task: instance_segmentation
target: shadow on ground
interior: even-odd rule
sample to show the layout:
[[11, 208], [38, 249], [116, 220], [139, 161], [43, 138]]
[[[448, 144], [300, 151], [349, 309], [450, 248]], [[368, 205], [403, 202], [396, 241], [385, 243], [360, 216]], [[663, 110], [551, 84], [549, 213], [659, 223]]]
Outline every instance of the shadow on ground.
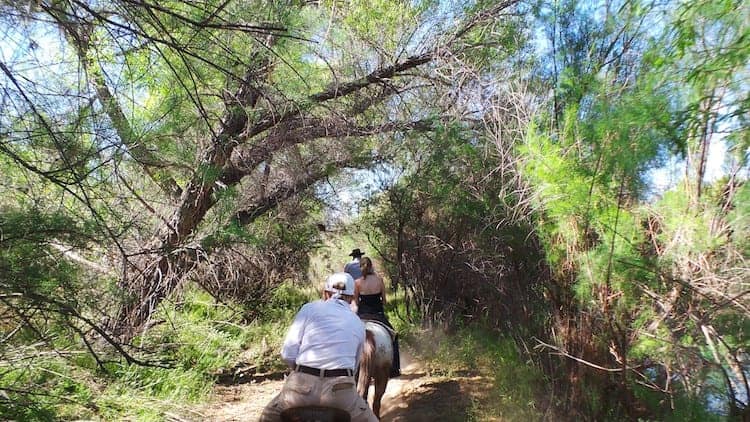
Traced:
[[282, 371], [258, 372], [257, 367], [255, 366], [245, 366], [244, 364], [240, 364], [232, 368], [219, 371], [216, 375], [216, 384], [220, 386], [230, 386], [248, 383], [257, 383], [270, 380], [283, 380], [288, 372]]

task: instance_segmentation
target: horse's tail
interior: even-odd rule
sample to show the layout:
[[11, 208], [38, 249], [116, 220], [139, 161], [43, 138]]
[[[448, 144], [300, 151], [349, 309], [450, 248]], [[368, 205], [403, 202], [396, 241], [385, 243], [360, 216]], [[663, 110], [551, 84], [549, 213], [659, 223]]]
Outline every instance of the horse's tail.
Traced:
[[366, 393], [367, 386], [369, 386], [370, 378], [373, 374], [371, 373], [372, 363], [374, 357], [375, 347], [375, 342], [373, 333], [369, 330], [366, 330], [366, 336], [362, 352], [360, 356], [358, 383], [358, 391], [361, 395]]
[[361, 357], [360, 370], [361, 372], [362, 368], [367, 368], [369, 376], [373, 375], [369, 373], [369, 368], [371, 368], [371, 364], [374, 357], [375, 347], [375, 341], [373, 333], [367, 329], [366, 333], [366, 337]]

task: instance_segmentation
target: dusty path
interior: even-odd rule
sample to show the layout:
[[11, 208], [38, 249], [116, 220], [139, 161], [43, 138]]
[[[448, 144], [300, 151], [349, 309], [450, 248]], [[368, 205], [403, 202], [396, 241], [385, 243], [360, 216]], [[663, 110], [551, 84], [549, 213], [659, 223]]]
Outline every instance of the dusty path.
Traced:
[[[431, 421], [467, 421], [475, 403], [482, 400], [491, 386], [490, 382], [482, 377], [469, 374], [459, 374], [449, 377], [432, 376], [426, 373], [419, 361], [414, 361], [408, 353], [402, 353], [402, 376], [389, 381], [382, 403], [381, 420], [385, 422], [394, 421], [408, 422]], [[265, 405], [281, 388], [284, 380], [266, 380], [261, 382], [227, 386], [217, 386], [214, 391], [214, 398], [210, 404], [194, 410], [191, 415], [182, 415], [189, 420], [203, 420], [219, 422], [256, 421]]]

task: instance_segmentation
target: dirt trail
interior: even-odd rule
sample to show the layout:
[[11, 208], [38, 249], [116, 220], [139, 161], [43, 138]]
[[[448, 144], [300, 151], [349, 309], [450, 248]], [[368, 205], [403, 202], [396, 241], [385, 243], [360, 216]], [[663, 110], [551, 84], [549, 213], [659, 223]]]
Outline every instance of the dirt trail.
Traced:
[[[469, 374], [455, 374], [451, 377], [432, 376], [426, 373], [422, 365], [402, 350], [402, 376], [389, 381], [382, 403], [381, 414], [381, 422], [398, 421], [404, 422], [437, 421], [466, 421], [474, 402], [483, 400], [491, 387], [490, 381], [482, 377]], [[194, 409], [191, 415], [183, 415], [191, 420], [202, 420], [222, 422], [256, 421], [265, 405], [280, 391], [284, 380], [267, 380], [261, 382], [227, 386], [217, 386], [214, 390], [214, 400], [209, 404], [199, 409]]]

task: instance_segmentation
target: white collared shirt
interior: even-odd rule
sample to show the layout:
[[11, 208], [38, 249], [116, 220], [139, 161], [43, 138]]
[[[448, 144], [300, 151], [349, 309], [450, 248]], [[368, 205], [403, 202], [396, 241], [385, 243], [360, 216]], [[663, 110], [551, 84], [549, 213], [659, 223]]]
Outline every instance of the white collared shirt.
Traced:
[[296, 364], [321, 369], [356, 369], [358, 360], [365, 338], [365, 327], [361, 320], [350, 308], [348, 302], [337, 299], [330, 299], [326, 301], [320, 300], [306, 304], [300, 309], [286, 335], [281, 354], [284, 361], [291, 365]]

